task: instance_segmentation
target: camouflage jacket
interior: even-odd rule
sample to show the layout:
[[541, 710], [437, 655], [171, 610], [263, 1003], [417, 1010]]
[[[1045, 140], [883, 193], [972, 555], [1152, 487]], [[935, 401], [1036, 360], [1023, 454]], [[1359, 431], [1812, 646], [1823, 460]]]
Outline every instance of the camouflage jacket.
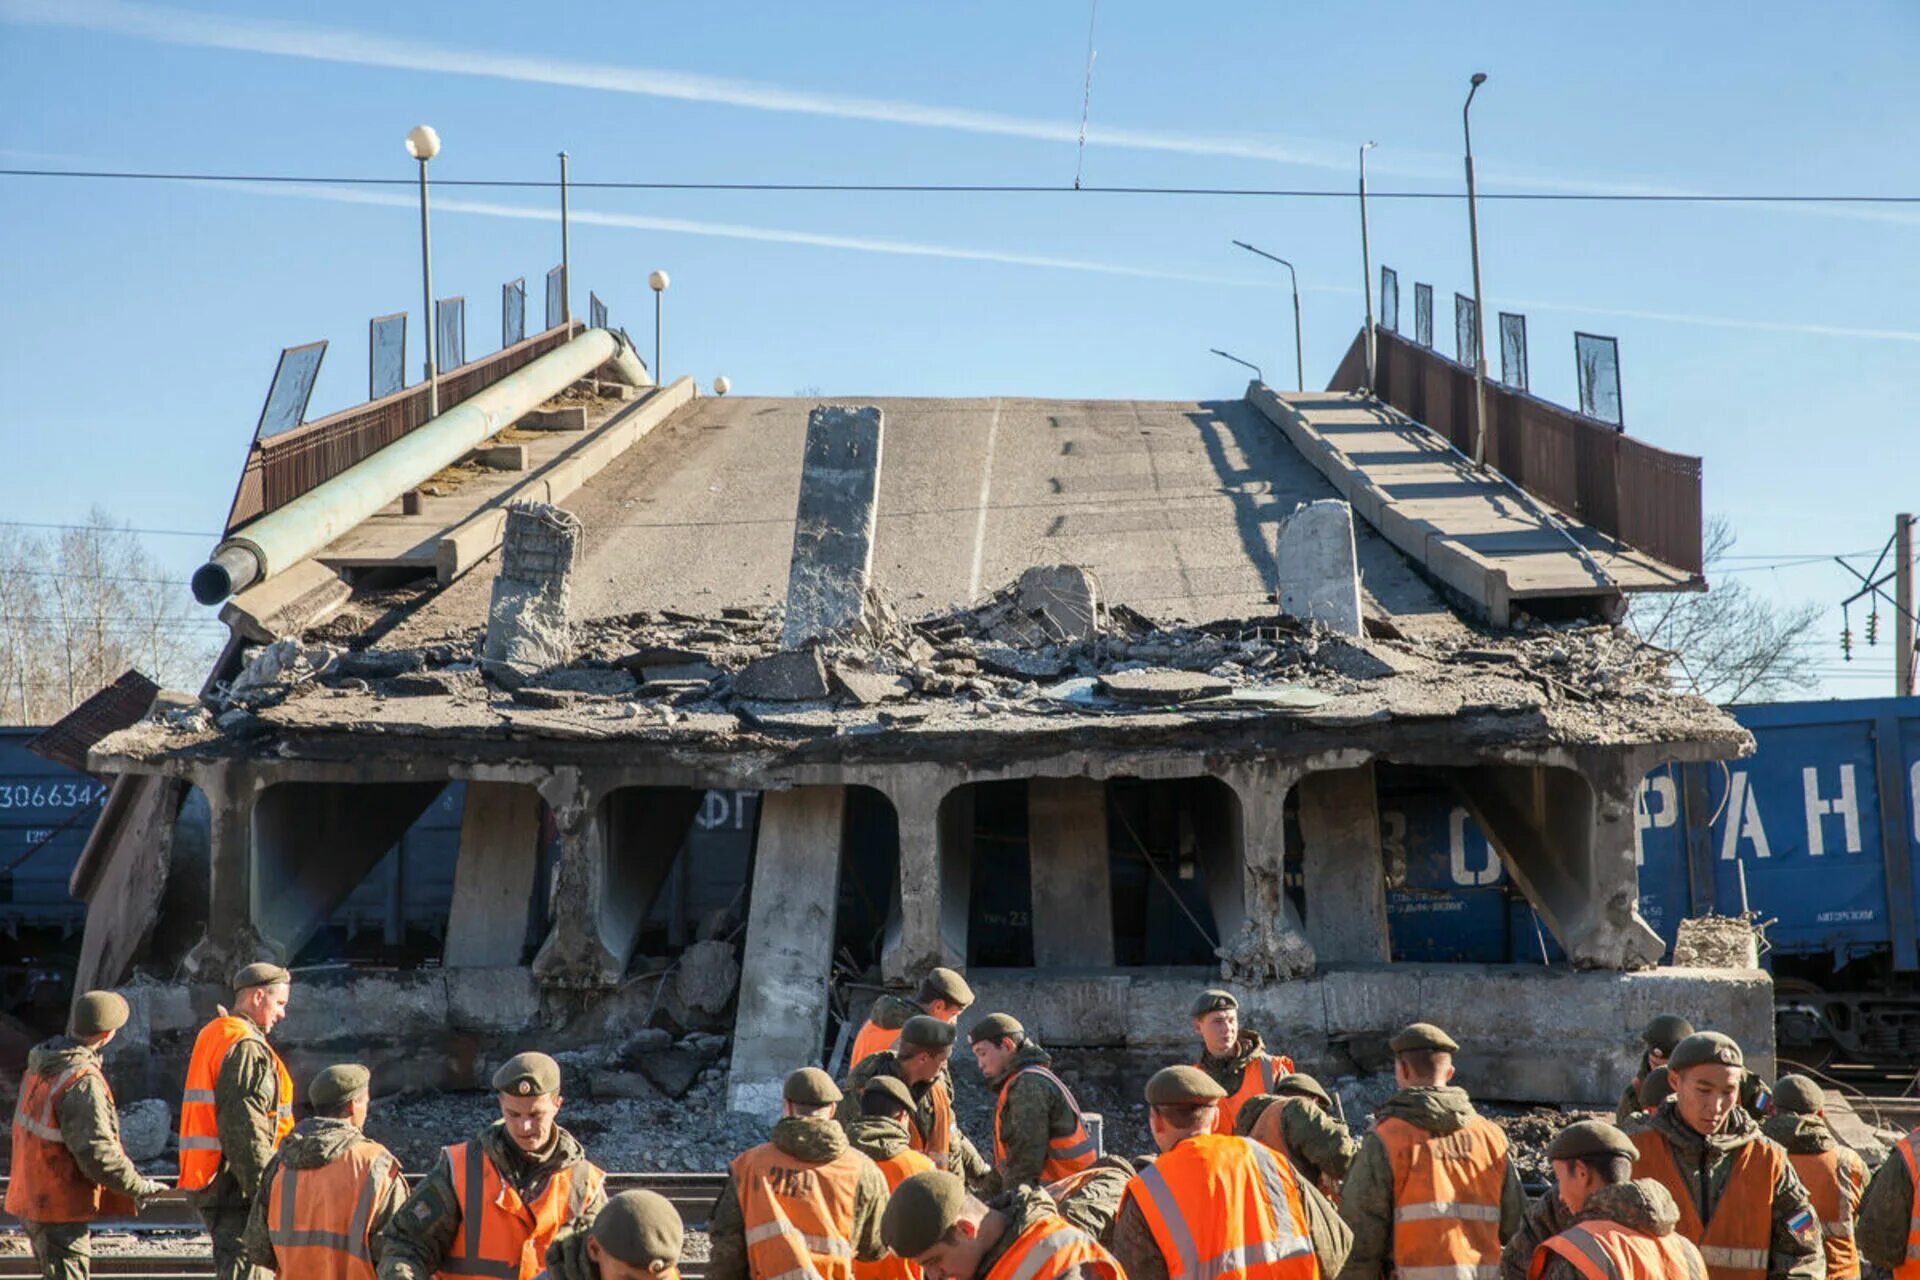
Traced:
[[1526, 1280], [1534, 1254], [1540, 1245], [1573, 1224], [1575, 1216], [1568, 1210], [1555, 1189], [1551, 1187], [1532, 1203], [1519, 1230], [1508, 1239], [1504, 1247], [1500, 1264], [1502, 1280]]
[[206, 1187], [188, 1194], [190, 1201], [209, 1210], [249, 1207], [258, 1192], [267, 1165], [277, 1146], [279, 1119], [279, 1081], [273, 1054], [263, 1039], [247, 1038], [237, 1041], [226, 1054], [217, 1077], [214, 1092], [216, 1129], [222, 1153], [219, 1171]]
[[996, 1103], [998, 1131], [1005, 1158], [981, 1179], [976, 1194], [994, 1195], [1020, 1186], [1040, 1186], [1050, 1139], [1071, 1136], [1080, 1121], [1067, 1097], [1049, 1080], [1032, 1074], [1008, 1081], [1026, 1067], [1051, 1067], [1051, 1055], [1031, 1039], [1016, 1052], [1004, 1074], [986, 1080], [989, 1087], [997, 1093], [1006, 1090]]
[[1859, 1209], [1856, 1225], [1856, 1243], [1864, 1259], [1889, 1272], [1906, 1264], [1910, 1221], [1920, 1215], [1916, 1210], [1915, 1188], [1904, 1158], [1897, 1150], [1890, 1152], [1867, 1184]]
[[[991, 1169], [961, 1129], [954, 1101], [954, 1081], [950, 1071], [944, 1066], [935, 1080], [908, 1085], [916, 1104], [911, 1120], [923, 1143], [930, 1137], [935, 1119], [935, 1109], [932, 1095], [935, 1088], [944, 1087], [954, 1114], [949, 1157], [949, 1170], [962, 1178], [970, 1188], [978, 1185]], [[860, 1117], [860, 1095], [866, 1084], [878, 1075], [903, 1079], [896, 1050], [884, 1050], [867, 1057], [853, 1067], [843, 1085], [843, 1098], [836, 1113], [838, 1121], [851, 1132], [851, 1127]]]
[[[1649, 1119], [1646, 1129], [1666, 1141], [1692, 1205], [1702, 1221], [1710, 1221], [1724, 1192], [1734, 1164], [1733, 1155], [1750, 1142], [1771, 1142], [1744, 1107], [1730, 1110], [1719, 1133], [1703, 1137], [1681, 1119], [1675, 1102], [1667, 1101]], [[1767, 1271], [1769, 1280], [1824, 1280], [1826, 1267], [1822, 1236], [1806, 1190], [1791, 1166], [1782, 1160], [1782, 1174], [1775, 1184], [1771, 1210], [1772, 1230]], [[1636, 1175], [1644, 1173], [1644, 1161], [1635, 1166]], [[1798, 1221], [1805, 1225], [1798, 1231], [1788, 1224]]]
[[1341, 1122], [1308, 1098], [1282, 1097], [1258, 1111], [1246, 1134], [1286, 1155], [1302, 1178], [1320, 1188], [1339, 1187], [1361, 1145]]
[[[90, 1073], [75, 1080], [61, 1097], [55, 1112], [59, 1133], [82, 1176], [94, 1183], [139, 1201], [157, 1194], [163, 1188], [140, 1174], [126, 1153], [120, 1139], [118, 1116], [110, 1090], [100, 1075]], [[78, 1065], [99, 1066], [99, 1052], [66, 1036], [58, 1036], [35, 1047], [28, 1056], [27, 1071], [53, 1080]]]
[[[1020, 1236], [1039, 1219], [1056, 1214], [1065, 1218], [1046, 1191], [1030, 1186], [1023, 1186], [999, 1195], [987, 1203], [994, 1214], [1007, 1220], [1006, 1228], [982, 1256], [972, 1280], [986, 1280]], [[1062, 1271], [1055, 1280], [1105, 1280], [1103, 1273], [1077, 1263]]]
[[[737, 1187], [729, 1175], [709, 1222], [711, 1250], [706, 1280], [750, 1280], [745, 1225]], [[847, 1135], [835, 1120], [787, 1116], [776, 1123], [771, 1134], [772, 1146], [802, 1162], [815, 1164], [834, 1159], [850, 1148]], [[878, 1229], [889, 1193], [883, 1173], [868, 1159], [857, 1188], [850, 1234], [855, 1260], [874, 1262], [887, 1254]]]
[[[277, 1271], [277, 1260], [270, 1237], [268, 1209], [274, 1177], [282, 1166], [298, 1170], [321, 1168], [342, 1156], [351, 1146], [366, 1139], [360, 1129], [348, 1120], [314, 1116], [302, 1122], [291, 1131], [269, 1163], [261, 1181], [262, 1193], [255, 1197], [242, 1242], [249, 1258], [260, 1267]], [[372, 1259], [377, 1267], [386, 1245], [380, 1234], [408, 1195], [398, 1161], [382, 1147], [391, 1165], [376, 1187], [367, 1226]], [[348, 1224], [340, 1223], [340, 1229], [344, 1232]]]

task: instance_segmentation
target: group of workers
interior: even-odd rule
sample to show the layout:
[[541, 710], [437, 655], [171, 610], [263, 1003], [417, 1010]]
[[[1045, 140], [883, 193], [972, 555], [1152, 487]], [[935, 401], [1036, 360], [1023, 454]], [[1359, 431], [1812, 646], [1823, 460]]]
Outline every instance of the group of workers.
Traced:
[[[1554, 1186], [1529, 1207], [1502, 1133], [1453, 1082], [1458, 1044], [1436, 1025], [1415, 1022], [1390, 1038], [1397, 1089], [1357, 1141], [1327, 1091], [1241, 1025], [1234, 995], [1209, 989], [1191, 1007], [1197, 1059], [1155, 1072], [1144, 1089], [1155, 1154], [1132, 1161], [1100, 1153], [1079, 1105], [1036, 1039], [1004, 1012], [971, 1022], [967, 1044], [994, 1101], [990, 1160], [956, 1124], [951, 1059], [972, 994], [958, 972], [935, 969], [912, 1000], [883, 996], [856, 1041], [859, 1050], [844, 1082], [810, 1066], [791, 1073], [769, 1141], [737, 1156], [709, 1221], [711, 1280], [1482, 1280], [1853, 1280], [1864, 1259], [1901, 1280], [1920, 1280], [1920, 1129], [1904, 1138], [1875, 1175], [1833, 1136], [1812, 1081], [1789, 1075], [1767, 1092], [1748, 1071], [1735, 1041], [1665, 1014], [1646, 1028], [1646, 1054], [1613, 1122], [1570, 1123], [1550, 1141]], [[307, 1086], [308, 1119], [293, 1123], [294, 1083], [267, 1038], [287, 1007], [290, 975], [264, 963], [237, 974], [234, 1001], [197, 1036], [180, 1111], [180, 1185], [208, 1228], [218, 1280], [248, 1280], [256, 1267], [290, 1280], [677, 1280], [684, 1233], [677, 1209], [651, 1191], [606, 1196], [605, 1177], [556, 1118], [562, 1104], [560, 1067], [541, 1052], [516, 1055], [492, 1076], [499, 1115], [470, 1140], [446, 1148], [410, 1191], [391, 1152], [363, 1134], [371, 1084], [367, 1068], [347, 1063], [322, 1070]], [[100, 1053], [129, 1015], [118, 994], [92, 991], [76, 1001], [68, 1033], [34, 1049], [21, 1088], [6, 1209], [23, 1222], [46, 1277], [86, 1280], [90, 1220], [129, 1213], [165, 1188], [138, 1173], [122, 1148]]]

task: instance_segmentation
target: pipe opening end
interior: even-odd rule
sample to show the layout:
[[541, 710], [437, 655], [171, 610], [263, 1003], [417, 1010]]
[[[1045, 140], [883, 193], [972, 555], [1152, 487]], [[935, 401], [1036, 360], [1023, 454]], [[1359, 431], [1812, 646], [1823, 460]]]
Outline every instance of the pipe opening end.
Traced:
[[202, 566], [193, 573], [191, 580], [191, 590], [197, 602], [205, 607], [220, 604], [232, 595], [232, 579], [227, 569], [218, 563], [210, 562]]

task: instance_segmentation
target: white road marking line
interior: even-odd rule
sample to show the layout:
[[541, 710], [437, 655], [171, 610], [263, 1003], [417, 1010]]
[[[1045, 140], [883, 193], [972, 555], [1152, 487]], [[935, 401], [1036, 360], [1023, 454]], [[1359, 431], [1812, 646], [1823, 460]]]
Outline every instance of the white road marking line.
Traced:
[[978, 597], [983, 572], [984, 544], [987, 524], [993, 459], [1002, 406], [1002, 401], [996, 397], [987, 437], [986, 452], [978, 501], [975, 537], [968, 591], [969, 602]]

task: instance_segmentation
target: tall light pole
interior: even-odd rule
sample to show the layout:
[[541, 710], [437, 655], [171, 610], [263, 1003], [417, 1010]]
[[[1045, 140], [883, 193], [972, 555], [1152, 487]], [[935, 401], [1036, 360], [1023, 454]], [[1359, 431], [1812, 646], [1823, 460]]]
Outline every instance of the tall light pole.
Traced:
[[417, 126], [406, 135], [405, 144], [408, 154], [417, 160], [420, 214], [423, 281], [423, 335], [425, 351], [425, 377], [428, 387], [428, 418], [436, 417], [438, 413], [437, 388], [437, 325], [433, 311], [433, 299], [428, 188], [428, 162], [439, 153], [441, 144], [436, 131], [425, 124]]
[[1363, 260], [1363, 281], [1365, 292], [1365, 358], [1367, 390], [1371, 393], [1375, 384], [1376, 362], [1375, 332], [1372, 302], [1372, 281], [1368, 235], [1367, 209], [1366, 154], [1378, 144], [1370, 140], [1359, 148], [1359, 199]]
[[1259, 249], [1245, 242], [1234, 240], [1232, 244], [1287, 267], [1292, 281], [1292, 294], [1295, 325], [1297, 390], [1304, 392], [1303, 354], [1300, 298], [1295, 269], [1290, 261]]
[[1487, 366], [1484, 337], [1484, 311], [1477, 223], [1477, 206], [1474, 165], [1472, 153], [1469, 110], [1477, 90], [1487, 79], [1486, 73], [1475, 73], [1471, 78], [1470, 91], [1463, 107], [1463, 131], [1465, 139], [1465, 171], [1468, 199], [1474, 296], [1475, 384], [1475, 432], [1473, 458], [1476, 465], [1484, 465], [1486, 436], [1485, 424], [1485, 382]]
[[570, 244], [568, 164], [568, 153], [563, 150], [558, 155], [560, 166], [560, 219], [562, 235], [562, 278], [563, 284], [561, 318], [564, 324], [571, 322], [570, 293]]
[[1210, 352], [1253, 371], [1257, 380], [1264, 383], [1264, 376], [1259, 366], [1223, 350], [1215, 348], [1209, 348]]
[[664, 386], [664, 376], [662, 367], [663, 296], [670, 284], [670, 278], [664, 270], [654, 270], [649, 277], [649, 287], [655, 292], [656, 306], [656, 317], [654, 380], [656, 386]]

